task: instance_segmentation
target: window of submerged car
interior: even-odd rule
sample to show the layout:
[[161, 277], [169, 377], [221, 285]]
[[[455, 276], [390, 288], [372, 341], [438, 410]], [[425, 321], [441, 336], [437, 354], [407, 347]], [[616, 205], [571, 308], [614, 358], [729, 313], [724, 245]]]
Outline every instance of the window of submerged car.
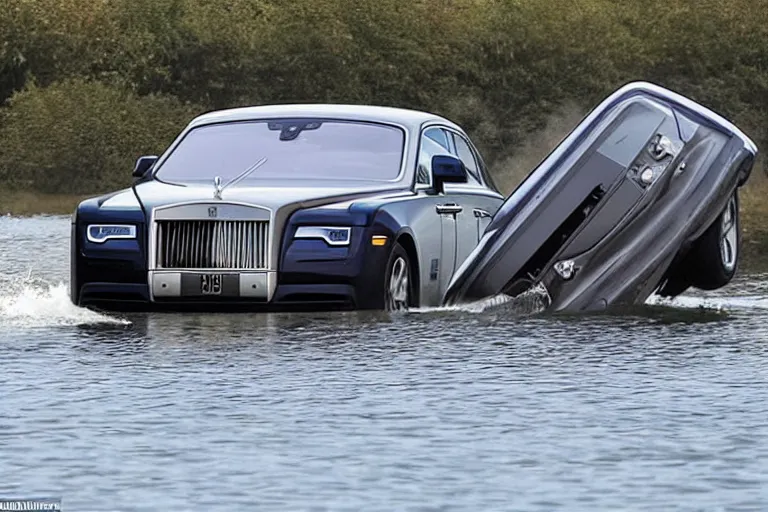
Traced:
[[261, 121], [231, 122], [200, 126], [190, 130], [157, 169], [156, 178], [168, 182], [212, 181], [218, 175], [224, 184], [236, 177], [265, 157], [267, 161], [255, 170], [246, 180], [269, 179], [294, 180], [321, 179], [391, 181], [399, 176], [403, 158], [405, 135], [402, 129], [394, 126], [369, 122], [310, 119], [273, 119]]

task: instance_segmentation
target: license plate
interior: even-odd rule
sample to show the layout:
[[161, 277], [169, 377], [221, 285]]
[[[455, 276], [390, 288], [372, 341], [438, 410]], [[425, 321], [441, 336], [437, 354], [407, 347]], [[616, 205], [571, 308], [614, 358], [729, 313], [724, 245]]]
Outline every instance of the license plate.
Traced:
[[201, 274], [200, 289], [202, 295], [220, 295], [222, 292], [222, 274]]

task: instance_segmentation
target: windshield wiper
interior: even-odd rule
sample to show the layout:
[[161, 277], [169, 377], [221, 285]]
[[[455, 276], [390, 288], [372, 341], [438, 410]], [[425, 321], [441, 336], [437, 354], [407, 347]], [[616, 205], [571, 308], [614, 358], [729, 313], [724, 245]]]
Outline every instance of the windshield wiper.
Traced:
[[224, 189], [242, 180], [265, 163], [267, 162], [267, 157], [263, 157], [258, 161], [249, 167], [244, 171], [240, 174], [225, 184], [226, 185], [221, 186], [221, 180], [218, 176], [214, 179], [214, 183], [216, 188], [215, 197], [221, 200], [221, 195]]

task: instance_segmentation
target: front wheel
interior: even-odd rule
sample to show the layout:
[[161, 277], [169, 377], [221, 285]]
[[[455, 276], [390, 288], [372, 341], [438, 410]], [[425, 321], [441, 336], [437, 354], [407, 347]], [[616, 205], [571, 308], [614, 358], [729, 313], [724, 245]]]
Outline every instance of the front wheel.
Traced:
[[408, 256], [404, 248], [400, 244], [396, 243], [389, 258], [385, 279], [385, 307], [387, 311], [394, 311], [407, 310], [412, 304], [413, 292], [412, 294], [411, 266]]

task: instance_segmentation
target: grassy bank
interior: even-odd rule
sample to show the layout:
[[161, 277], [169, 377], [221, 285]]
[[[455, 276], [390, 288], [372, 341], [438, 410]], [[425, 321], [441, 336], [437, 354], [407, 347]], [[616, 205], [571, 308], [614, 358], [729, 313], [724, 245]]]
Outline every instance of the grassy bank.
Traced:
[[443, 114], [465, 127], [493, 166], [518, 157], [528, 134], [540, 131], [551, 114], [569, 103], [589, 108], [624, 83], [640, 79], [665, 85], [721, 113], [746, 131], [763, 148], [768, 142], [768, 0], [653, 0], [617, 2], [613, 0], [404, 0], [146, 0], [6, 0], [0, 12], [0, 188], [59, 194], [85, 194], [121, 187], [130, 182], [128, 167], [139, 155], [157, 153], [193, 115], [211, 110], [245, 105], [302, 102], [337, 102], [403, 106]]
[[754, 174], [749, 183], [742, 190], [740, 197], [740, 219], [742, 223], [743, 238], [742, 243], [742, 251], [744, 267], [753, 271], [768, 272], [768, 178], [761, 174]]
[[[768, 0], [625, 0], [334, 0], [110, 0], [6, 0], [0, 12], [0, 191], [0, 213], [70, 213], [80, 197], [128, 186], [131, 166], [138, 155], [159, 153], [193, 116], [209, 110], [247, 105], [304, 102], [380, 104], [414, 108], [444, 115], [465, 127], [484, 154], [504, 190], [509, 191], [589, 108], [628, 81], [645, 80], [664, 85], [713, 109], [741, 127], [763, 149], [768, 144]], [[768, 232], [762, 225], [768, 210], [768, 186], [761, 181], [765, 159], [760, 159], [742, 202], [747, 255], [758, 257], [768, 250]]]
[[50, 194], [27, 192], [6, 192], [0, 194], [0, 215], [27, 216], [44, 214], [53, 215], [67, 215], [73, 213], [78, 203], [87, 197], [82, 195]]

